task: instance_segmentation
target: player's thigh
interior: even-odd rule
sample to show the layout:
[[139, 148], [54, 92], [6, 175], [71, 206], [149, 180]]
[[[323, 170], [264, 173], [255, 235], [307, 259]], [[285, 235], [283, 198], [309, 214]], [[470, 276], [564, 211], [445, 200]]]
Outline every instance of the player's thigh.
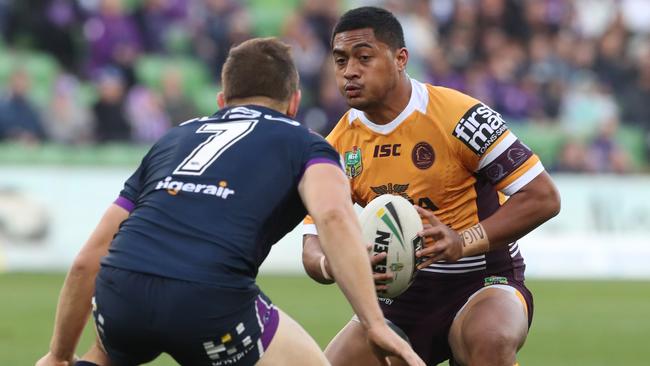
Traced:
[[320, 366], [329, 364], [322, 351], [314, 339], [294, 320], [278, 308], [279, 316], [279, 323], [278, 328], [268, 347], [261, 358], [255, 365], [259, 366], [290, 365]]
[[473, 347], [478, 347], [490, 342], [504, 342], [516, 350], [520, 348], [525, 341], [528, 331], [528, 322], [527, 305], [522, 295], [514, 288], [504, 285], [499, 287], [493, 286], [483, 288], [473, 295], [459, 312], [452, 324], [449, 334], [449, 342], [455, 359], [461, 362], [468, 360]]

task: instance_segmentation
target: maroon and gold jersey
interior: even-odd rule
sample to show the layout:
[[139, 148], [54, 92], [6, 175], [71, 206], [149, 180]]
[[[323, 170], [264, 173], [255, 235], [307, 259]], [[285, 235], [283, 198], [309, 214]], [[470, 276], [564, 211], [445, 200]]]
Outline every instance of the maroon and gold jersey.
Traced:
[[[448, 88], [431, 86], [411, 79], [412, 93], [408, 105], [393, 121], [384, 125], [374, 124], [359, 110], [351, 109], [340, 120], [327, 139], [341, 155], [346, 172], [350, 180], [353, 201], [363, 206], [382, 193], [397, 194], [426, 209], [432, 210], [441, 221], [457, 231], [473, 226], [496, 211], [508, 196], [515, 193], [544, 170], [539, 158], [508, 129], [500, 114], [473, 98]], [[481, 271], [491, 273], [511, 269], [523, 269], [524, 264], [516, 242], [507, 247], [481, 255], [463, 258], [456, 263], [436, 262], [423, 271], [454, 274]], [[316, 233], [314, 224], [309, 217], [305, 221], [305, 233]]]

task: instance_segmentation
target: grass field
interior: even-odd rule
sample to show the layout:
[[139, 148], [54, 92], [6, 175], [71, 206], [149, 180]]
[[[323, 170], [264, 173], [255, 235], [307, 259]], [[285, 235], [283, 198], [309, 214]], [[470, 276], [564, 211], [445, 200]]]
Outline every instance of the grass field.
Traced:
[[[612, 365], [638, 366], [650, 364], [650, 282], [596, 281], [545, 281], [535, 280], [527, 283], [535, 295], [535, 320], [525, 348], [520, 352], [519, 359], [522, 366], [554, 365], [587, 366]], [[58, 293], [63, 280], [63, 274], [1, 274], [0, 279], [0, 366], [15, 366], [32, 365], [47, 350]], [[321, 286], [302, 277], [267, 276], [259, 279], [260, 286], [276, 303], [296, 319], [324, 346], [340, 327], [346, 323], [352, 311], [334, 286]], [[82, 352], [93, 339], [89, 327], [80, 344]], [[171, 359], [164, 356], [150, 364], [160, 366], [175, 365]]]

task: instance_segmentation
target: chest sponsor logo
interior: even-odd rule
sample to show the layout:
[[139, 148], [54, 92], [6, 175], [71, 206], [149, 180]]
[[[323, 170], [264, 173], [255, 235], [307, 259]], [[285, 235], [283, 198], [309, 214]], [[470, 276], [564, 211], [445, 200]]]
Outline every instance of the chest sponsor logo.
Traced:
[[425, 142], [418, 142], [414, 147], [412, 151], [412, 160], [415, 166], [419, 169], [425, 170], [429, 168], [433, 165], [435, 158], [435, 154], [433, 149], [429, 143]]
[[373, 157], [376, 158], [395, 156], [401, 156], [401, 144], [385, 144], [381, 145], [375, 145], [374, 150]]
[[235, 194], [235, 190], [228, 188], [227, 181], [221, 181], [215, 185], [191, 183], [173, 180], [171, 176], [167, 176], [164, 180], [160, 180], [157, 184], [155, 190], [166, 190], [168, 194], [175, 196], [182, 192], [193, 193], [216, 196], [221, 198], [226, 199]]
[[359, 176], [363, 170], [363, 165], [361, 149], [356, 146], [354, 146], [351, 151], [346, 151], [344, 154], [344, 162], [346, 174], [349, 178], [353, 178]]
[[418, 198], [417, 200], [410, 197], [406, 192], [410, 184], [398, 184], [388, 183], [380, 186], [370, 187], [371, 189], [377, 196], [385, 194], [390, 194], [399, 195], [403, 197], [413, 204], [416, 204], [421, 207], [428, 210], [435, 211], [439, 208], [434, 204], [430, 198], [426, 197]]
[[468, 110], [454, 128], [453, 135], [461, 141], [476, 154], [480, 156], [484, 154], [488, 149], [507, 129], [505, 122], [500, 114], [483, 104], [478, 104]]

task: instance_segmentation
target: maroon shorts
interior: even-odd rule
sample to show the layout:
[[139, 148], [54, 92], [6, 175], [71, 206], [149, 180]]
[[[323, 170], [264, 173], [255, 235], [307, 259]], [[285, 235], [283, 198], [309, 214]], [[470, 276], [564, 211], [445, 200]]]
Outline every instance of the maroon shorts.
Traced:
[[485, 287], [493, 285], [506, 285], [518, 290], [527, 304], [528, 322], [530, 327], [533, 314], [533, 300], [532, 295], [522, 281], [515, 280], [512, 271], [488, 275], [482, 274], [460, 275], [450, 275], [442, 276], [421, 271], [412, 285], [406, 292], [394, 299], [385, 299], [380, 303], [386, 318], [402, 329], [407, 334], [414, 349], [427, 365], [435, 365], [450, 358], [451, 352], [448, 340], [448, 334], [452, 323], [456, 315], [472, 294]]

